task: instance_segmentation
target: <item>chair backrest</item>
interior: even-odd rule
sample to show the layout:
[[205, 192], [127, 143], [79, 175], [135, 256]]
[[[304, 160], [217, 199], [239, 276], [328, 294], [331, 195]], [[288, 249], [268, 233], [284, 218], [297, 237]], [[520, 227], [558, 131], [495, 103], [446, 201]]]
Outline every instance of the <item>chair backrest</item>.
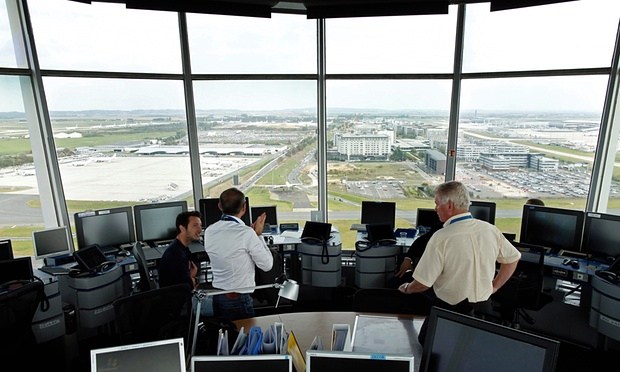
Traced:
[[6, 355], [11, 356], [27, 354], [26, 350], [36, 343], [32, 329], [32, 321], [38, 306], [44, 298], [44, 286], [42, 282], [38, 281], [13, 281], [3, 284], [0, 288], [0, 355]]
[[524, 255], [533, 255], [529, 259], [522, 257], [518, 264], [516, 269], [512, 276], [497, 292], [492, 295], [492, 299], [499, 305], [497, 308], [500, 314], [500, 319], [511, 322], [515, 321], [519, 309], [526, 309], [537, 310], [552, 300], [552, 296], [548, 294], [543, 293], [544, 281], [544, 268], [545, 248], [534, 245], [512, 242]]
[[179, 284], [145, 291], [116, 299], [113, 304], [115, 314], [116, 326], [120, 341], [125, 344], [158, 340], [175, 337], [187, 337], [189, 320], [187, 314], [189, 314], [191, 301], [191, 292], [187, 284]]
[[533, 254], [536, 258], [535, 262], [531, 262], [523, 259], [520, 260], [512, 277], [517, 279], [518, 287], [517, 292], [518, 300], [517, 307], [538, 307], [543, 292], [544, 280], [544, 265], [545, 251], [544, 247], [533, 246], [529, 245], [524, 253]]
[[421, 294], [417, 295], [409, 295], [402, 293], [397, 289], [387, 288], [368, 288], [366, 289], [360, 289], [355, 292], [353, 299], [353, 310], [359, 312], [368, 312], [398, 314], [408, 314], [425, 315], [429, 313], [431, 304], [427, 297]]
[[137, 286], [139, 291], [145, 291], [155, 289], [157, 288], [157, 283], [152, 278], [149, 271], [147, 262], [142, 246], [142, 242], [138, 241], [134, 243], [132, 251], [138, 265], [140, 279]]

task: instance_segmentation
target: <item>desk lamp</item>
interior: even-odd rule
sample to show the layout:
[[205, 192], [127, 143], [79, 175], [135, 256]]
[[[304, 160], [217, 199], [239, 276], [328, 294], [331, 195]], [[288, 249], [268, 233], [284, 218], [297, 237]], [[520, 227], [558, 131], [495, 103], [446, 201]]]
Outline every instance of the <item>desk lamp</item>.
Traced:
[[274, 283], [270, 284], [227, 290], [195, 290], [193, 296], [197, 299], [194, 314], [193, 337], [191, 345], [191, 350], [189, 354], [188, 359], [194, 355], [197, 338], [201, 308], [203, 301], [212, 296], [231, 293], [252, 291], [258, 289], [275, 288], [279, 289], [278, 296], [275, 307], [277, 309], [281, 296], [292, 301], [296, 301], [299, 293], [299, 284], [294, 280], [281, 276]]

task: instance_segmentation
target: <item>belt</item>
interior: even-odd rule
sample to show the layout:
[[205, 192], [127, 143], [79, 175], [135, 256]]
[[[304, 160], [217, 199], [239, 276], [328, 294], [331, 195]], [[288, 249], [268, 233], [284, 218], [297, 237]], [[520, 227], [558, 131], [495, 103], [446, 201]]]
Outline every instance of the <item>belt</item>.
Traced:
[[239, 298], [242, 294], [241, 293], [233, 292], [231, 293], [221, 294], [217, 296], [224, 296], [229, 299], [235, 299]]

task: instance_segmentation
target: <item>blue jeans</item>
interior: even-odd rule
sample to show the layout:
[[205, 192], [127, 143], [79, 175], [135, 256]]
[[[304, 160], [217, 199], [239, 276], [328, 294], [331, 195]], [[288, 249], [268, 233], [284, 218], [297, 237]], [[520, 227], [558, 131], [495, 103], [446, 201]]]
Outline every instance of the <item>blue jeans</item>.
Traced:
[[225, 294], [213, 296], [213, 310], [214, 316], [227, 318], [233, 320], [249, 318], [254, 317], [255, 314], [253, 306], [253, 300], [250, 294], [238, 294], [235, 293], [231, 294]]

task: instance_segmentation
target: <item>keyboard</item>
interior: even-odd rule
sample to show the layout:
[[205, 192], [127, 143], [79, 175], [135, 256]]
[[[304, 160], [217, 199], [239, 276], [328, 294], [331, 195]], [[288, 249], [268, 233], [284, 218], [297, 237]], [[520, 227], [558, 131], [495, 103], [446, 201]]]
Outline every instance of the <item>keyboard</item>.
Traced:
[[66, 266], [62, 265], [60, 266], [44, 266], [39, 269], [40, 270], [48, 274], [53, 275], [68, 275], [70, 270], [73, 269], [77, 269], [79, 265], [68, 265]]

